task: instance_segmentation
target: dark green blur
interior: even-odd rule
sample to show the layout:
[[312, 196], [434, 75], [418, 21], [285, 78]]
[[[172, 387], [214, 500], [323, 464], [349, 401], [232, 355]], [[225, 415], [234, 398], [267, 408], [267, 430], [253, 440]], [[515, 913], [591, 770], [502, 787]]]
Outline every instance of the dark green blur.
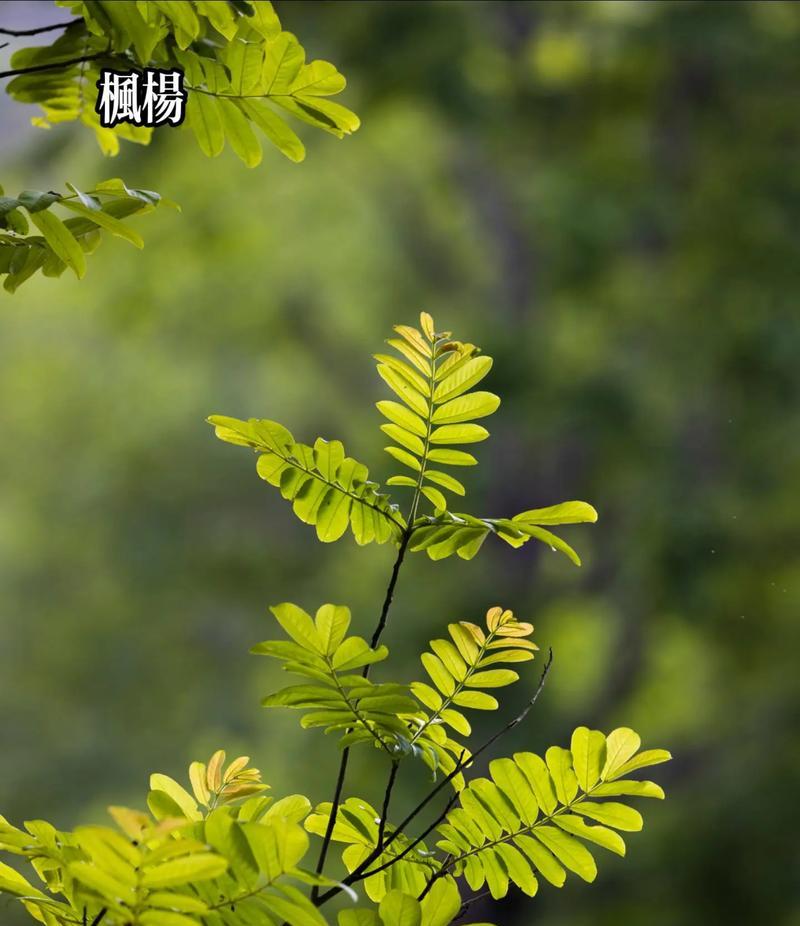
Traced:
[[[145, 251], [108, 239], [90, 263], [85, 281], [33, 279], [15, 297], [0, 297], [0, 811], [15, 823], [42, 816], [63, 827], [102, 817], [107, 803], [142, 805], [150, 770], [177, 774], [219, 746], [249, 754], [278, 794], [304, 789], [314, 801], [330, 799], [338, 757], [332, 741], [298, 728], [296, 715], [262, 711], [257, 702], [276, 682], [275, 666], [246, 652], [273, 632], [266, 605], [290, 599], [312, 610], [325, 600], [350, 604], [360, 633], [374, 625], [392, 560], [389, 547], [323, 546], [254, 471], [254, 459], [214, 440], [206, 414], [275, 417], [303, 441], [335, 436], [380, 479], [393, 471], [373, 403], [387, 394], [369, 359], [395, 322], [414, 322], [420, 309], [497, 359], [486, 386], [504, 397], [476, 471], [465, 471], [474, 512], [497, 516], [577, 497], [595, 504], [601, 521], [563, 532], [585, 559], [580, 571], [539, 544], [518, 551], [489, 543], [473, 563], [413, 557], [401, 577], [387, 635], [396, 677], [419, 678], [418, 652], [453, 619], [478, 620], [493, 603], [512, 608], [556, 654], [553, 672], [534, 713], [502, 750], [566, 745], [574, 725], [631, 726], [677, 758], [657, 774], [669, 800], [647, 806], [645, 831], [630, 838], [628, 859], [602, 854], [598, 880], [470, 912], [505, 926], [799, 926], [796, 790], [800, 755], [800, 563], [800, 258], [800, 4], [776, 2], [284, 2], [276, 7], [312, 54], [333, 60], [351, 81], [345, 101], [362, 116], [362, 130], [343, 142], [304, 131], [309, 158], [296, 166], [272, 151], [250, 172], [230, 153], [208, 162], [182, 132], [160, 131], [153, 145], [104, 162], [85, 129], [26, 130], [26, 143], [1, 164], [5, 189], [83, 186], [114, 175], [179, 201], [183, 215], [164, 210], [141, 221]], [[381, 757], [361, 752], [348, 790], [377, 801], [383, 778]], [[510, 716], [536, 685], [536, 667], [505, 697]], [[426, 780], [408, 773], [397, 810]], [[0, 906], [0, 922], [16, 925], [16, 911]]]

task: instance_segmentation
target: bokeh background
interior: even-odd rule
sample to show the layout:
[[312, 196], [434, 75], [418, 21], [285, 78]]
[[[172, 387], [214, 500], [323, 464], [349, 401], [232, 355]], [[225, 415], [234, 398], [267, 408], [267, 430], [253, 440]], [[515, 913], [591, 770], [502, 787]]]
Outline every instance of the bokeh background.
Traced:
[[[258, 481], [249, 455], [215, 441], [204, 419], [208, 413], [276, 417], [304, 440], [336, 436], [381, 479], [392, 472], [373, 403], [386, 394], [370, 359], [394, 322], [413, 321], [421, 308], [497, 359], [488, 385], [504, 397], [477, 469], [466, 473], [474, 512], [499, 515], [575, 497], [595, 503], [601, 521], [565, 531], [585, 558], [581, 570], [542, 547], [487, 546], [472, 564], [413, 557], [402, 575], [386, 640], [395, 654], [394, 678], [419, 678], [418, 652], [451, 619], [476, 619], [498, 602], [535, 623], [538, 642], [555, 650], [555, 666], [535, 712], [504, 750], [565, 744], [574, 725], [633, 725], [649, 746], [669, 746], [676, 761], [658, 772], [669, 801], [648, 808], [645, 832], [630, 839], [627, 860], [604, 854], [598, 880], [470, 911], [504, 925], [795, 926], [800, 923], [797, 817], [799, 692], [800, 297], [800, 5], [780, 2], [279, 2], [279, 14], [313, 54], [335, 61], [351, 81], [346, 100], [363, 118], [362, 130], [343, 142], [307, 131], [308, 160], [296, 166], [272, 151], [250, 172], [229, 152], [209, 162], [185, 133], [162, 130], [152, 145], [104, 162], [86, 130], [40, 132], [26, 124], [30, 111], [2, 99], [0, 165], [6, 190], [82, 184], [118, 175], [177, 200], [184, 207], [137, 221], [148, 243], [141, 254], [118, 240], [105, 240], [84, 281], [35, 279], [0, 303], [0, 810], [14, 822], [44, 816], [64, 828], [102, 816], [108, 802], [142, 805], [150, 770], [175, 774], [219, 746], [251, 755], [278, 794], [303, 789], [315, 800], [328, 800], [338, 756], [321, 734], [299, 732], [295, 714], [266, 713], [257, 702], [277, 681], [274, 664], [248, 655], [248, 646], [273, 634], [267, 604], [289, 599], [312, 609], [325, 600], [348, 603], [363, 634], [373, 626], [392, 559], [390, 549], [319, 544], [270, 487]], [[360, 753], [347, 791], [378, 800], [380, 758]], [[0, 3], [0, 22], [18, 25], [52, 21], [50, 3]], [[512, 712], [536, 684], [533, 670], [509, 698]], [[397, 807], [425, 780], [408, 773]], [[21, 922], [4, 906], [3, 924]]]

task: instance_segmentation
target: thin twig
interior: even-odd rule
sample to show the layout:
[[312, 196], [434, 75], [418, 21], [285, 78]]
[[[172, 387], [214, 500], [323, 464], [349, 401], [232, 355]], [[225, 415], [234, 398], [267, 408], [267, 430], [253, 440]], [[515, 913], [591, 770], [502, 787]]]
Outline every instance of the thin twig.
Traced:
[[[384, 631], [392, 602], [395, 588], [399, 574], [412, 533], [410, 523], [404, 532], [393, 568], [379, 619], [372, 637], [370, 645], [372, 649], [376, 648]], [[363, 676], [367, 679], [371, 665], [364, 666]]]
[[[341, 795], [343, 790], [350, 750], [349, 747], [343, 750], [337, 781], [337, 784], [316, 869], [316, 874], [322, 874], [327, 856], [341, 801]], [[385, 628], [388, 615], [393, 599], [394, 591], [411, 535], [411, 529], [407, 528], [404, 532], [392, 571], [378, 622], [372, 638], [371, 648], [375, 648]], [[319, 886], [313, 886], [311, 893], [312, 902], [317, 903], [319, 899]], [[367, 664], [361, 673], [365, 680], [368, 676], [371, 665]]]
[[3, 27], [0, 27], [0, 34], [16, 37], [35, 35], [59, 29], [65, 29], [76, 24], [84, 21], [80, 18], [76, 18], [68, 21], [30, 29], [16, 30]]
[[473, 896], [464, 901], [461, 906], [453, 921], [454, 922], [464, 915], [473, 904], [491, 895], [491, 891], [487, 890]]
[[452, 855], [448, 854], [444, 861], [440, 870], [436, 872], [433, 876], [427, 883], [424, 889], [420, 893], [417, 898], [418, 901], [422, 901], [432, 888], [437, 881], [444, 877], [447, 873], [447, 869], [452, 860]]
[[402, 834], [405, 828], [432, 799], [464, 769], [473, 764], [475, 760], [499, 738], [523, 721], [536, 702], [543, 688], [553, 660], [552, 648], [550, 649], [547, 660], [542, 672], [539, 683], [534, 694], [520, 714], [490, 737], [470, 756], [458, 762], [454, 768], [408, 815], [392, 834], [385, 844], [384, 849], [398, 836]]
[[[399, 854], [376, 868], [365, 871], [357, 880], [370, 877], [383, 871], [400, 861], [420, 844], [444, 819], [449, 811], [453, 808], [459, 797], [459, 792], [454, 792], [443, 810], [425, 830]], [[357, 874], [355, 870], [352, 875]], [[351, 883], [346, 880], [345, 883]]]
[[[452, 771], [438, 783], [406, 817], [386, 840], [382, 848], [384, 852], [399, 836], [403, 835], [406, 828], [441, 790], [466, 768], [473, 764], [477, 758], [500, 738], [522, 722], [533, 707], [543, 689], [553, 661], [553, 653], [551, 647], [535, 692], [518, 715], [488, 738], [479, 748], [466, 759], [459, 759]], [[360, 879], [363, 874], [379, 855], [373, 850], [360, 866], [345, 879], [343, 883], [349, 885]], [[318, 907], [341, 891], [340, 887], [333, 887], [314, 901]], [[434, 882], [443, 875], [445, 865], [427, 885], [423, 895], [427, 893]], [[396, 858], [391, 860], [392, 864], [396, 863]], [[430, 831], [426, 829], [425, 836]]]
[[390, 802], [399, 767], [399, 760], [393, 760], [384, 796], [383, 804], [379, 826], [376, 848], [379, 852], [382, 848], [387, 821]]
[[60, 69], [102, 58], [109, 57], [108, 52], [102, 52], [87, 56], [82, 56], [48, 64], [34, 65], [0, 72], [0, 78], [12, 77], [32, 73]]
[[[335, 824], [344, 784], [350, 751], [347, 747], [342, 754], [332, 806], [321, 850], [316, 869], [318, 876], [323, 871]], [[316, 903], [319, 893], [319, 885], [313, 885], [311, 893], [311, 900]]]

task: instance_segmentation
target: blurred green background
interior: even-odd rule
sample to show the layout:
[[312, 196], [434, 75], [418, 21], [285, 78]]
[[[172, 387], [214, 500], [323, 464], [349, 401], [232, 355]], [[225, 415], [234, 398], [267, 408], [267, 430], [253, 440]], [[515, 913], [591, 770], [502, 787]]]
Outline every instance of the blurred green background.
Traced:
[[[474, 512], [497, 515], [577, 497], [596, 504], [601, 521], [564, 532], [585, 558], [580, 571], [542, 546], [515, 551], [489, 542], [473, 564], [413, 557], [402, 576], [386, 640], [396, 656], [393, 677], [421, 677], [417, 653], [453, 619], [477, 619], [496, 602], [535, 622], [538, 642], [555, 650], [555, 666], [535, 712], [504, 750], [565, 744], [574, 725], [630, 725], [677, 757], [659, 773], [669, 801], [648, 808], [645, 832], [629, 839], [629, 859], [603, 855], [599, 880], [471, 911], [471, 919], [546, 926], [800, 924], [796, 789], [800, 764], [799, 693], [800, 297], [800, 5], [780, 2], [283, 2], [277, 11], [313, 55], [334, 60], [351, 82], [345, 99], [363, 118], [362, 130], [343, 142], [308, 131], [308, 160], [295, 166], [273, 151], [251, 172], [230, 153], [208, 162], [185, 133], [162, 130], [152, 145], [104, 162], [86, 131], [28, 129], [25, 110], [3, 99], [2, 183], [11, 191], [120, 177], [180, 201], [183, 215], [166, 210], [137, 222], [148, 243], [141, 254], [118, 240], [106, 240], [83, 281], [34, 279], [0, 305], [0, 712], [0, 809], [11, 821], [47, 817], [63, 828], [101, 817], [108, 802], [142, 806], [150, 770], [176, 774], [218, 746], [250, 754], [278, 794], [303, 789], [315, 800], [329, 800], [338, 755], [321, 734], [299, 732], [294, 714], [261, 711], [257, 700], [277, 682], [273, 663], [247, 655], [248, 646], [274, 633], [265, 606], [289, 598], [310, 609], [327, 600], [349, 604], [362, 634], [374, 625], [392, 558], [389, 547], [323, 546], [255, 474], [251, 457], [215, 441], [203, 418], [211, 412], [281, 419], [302, 440], [336, 436], [382, 480], [392, 471], [373, 402], [386, 395], [370, 359], [394, 322], [413, 321], [421, 308], [497, 359], [487, 386], [504, 396], [478, 469], [466, 472]], [[347, 790], [377, 801], [380, 758], [361, 752]], [[51, 5], [2, 3], [0, 17], [21, 19], [52, 20]], [[535, 670], [507, 701], [511, 713], [535, 686]], [[425, 780], [407, 775], [397, 809]], [[21, 922], [4, 906], [2, 923]]]

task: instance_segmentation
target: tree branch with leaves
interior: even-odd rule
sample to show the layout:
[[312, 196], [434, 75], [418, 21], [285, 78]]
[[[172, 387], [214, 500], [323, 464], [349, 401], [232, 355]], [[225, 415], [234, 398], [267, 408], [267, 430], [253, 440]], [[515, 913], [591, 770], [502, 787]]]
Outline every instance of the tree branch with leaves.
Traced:
[[[306, 52], [295, 35], [284, 30], [270, 1], [229, 2], [218, 0], [92, 0], [56, 0], [56, 6], [68, 8], [74, 19], [31, 30], [0, 29], [0, 33], [16, 37], [60, 31], [52, 44], [18, 49], [11, 57], [11, 68], [0, 75], [9, 80], [5, 90], [17, 103], [37, 105], [42, 114], [31, 119], [34, 125], [45, 128], [76, 121], [91, 129], [104, 155], [116, 156], [123, 141], [148, 146], [156, 129], [124, 122], [105, 127], [96, 111], [97, 85], [104, 67], [125, 72], [149, 67], [183, 71], [187, 95], [185, 127], [207, 157], [219, 156], [226, 144], [250, 168], [262, 162], [262, 138], [294, 163], [305, 159], [305, 146], [289, 121], [303, 122], [340, 139], [357, 130], [361, 122], [353, 112], [331, 98], [345, 90], [346, 80], [332, 63], [322, 60], [306, 61]], [[102, 184], [96, 190], [76, 197], [92, 214], [82, 214], [82, 221], [64, 221], [50, 208], [56, 204], [70, 209], [74, 191], [64, 195], [51, 191], [24, 191], [17, 197], [0, 197], [0, 273], [7, 291], [12, 292], [39, 270], [46, 276], [58, 276], [69, 267], [80, 279], [86, 271], [85, 256], [95, 247], [102, 228], [141, 246], [139, 235], [120, 221], [139, 209], [118, 214], [102, 205]], [[28, 218], [41, 234], [28, 235]], [[151, 205], [160, 197], [148, 190]]]
[[[187, 787], [160, 773], [151, 776], [147, 812], [111, 807], [116, 827], [82, 827], [66, 833], [41, 820], [19, 829], [0, 817], [0, 849], [28, 860], [34, 881], [0, 862], [0, 892], [12, 895], [44, 926], [248, 926], [252, 924], [326, 926], [328, 901], [339, 898], [336, 926], [449, 926], [484, 894], [500, 900], [513, 888], [533, 897], [543, 882], [561, 887], [571, 873], [588, 882], [598, 876], [593, 847], [625, 855], [624, 834], [642, 829], [642, 815], [626, 799], [665, 797], [659, 784], [636, 777], [639, 771], [671, 759], [664, 749], [641, 749], [640, 737], [626, 726], [605, 733], [578, 726], [566, 745], [490, 758], [487, 777], [470, 777], [475, 761], [527, 720], [544, 687], [552, 662], [551, 652], [523, 708], [475, 748], [468, 713], [499, 710], [501, 690], [517, 684], [539, 650], [532, 625], [497, 605], [480, 620], [453, 620], [420, 657], [426, 681], [373, 680], [371, 669], [384, 665], [390, 652], [382, 641], [405, 555], [424, 551], [431, 560], [475, 557], [489, 534], [518, 549], [533, 537], [579, 564], [577, 553], [550, 528], [597, 520], [592, 506], [575, 500], [500, 518], [451, 513], [449, 496], [463, 497], [467, 490], [448, 468], [475, 465], [478, 459], [460, 447], [485, 440], [489, 432], [476, 422], [496, 411], [501, 401], [492, 393], [476, 389], [493, 365], [474, 345], [456, 341], [423, 312], [419, 328], [398, 325], [389, 344], [400, 355], [377, 354], [379, 374], [398, 399], [378, 402], [390, 456], [412, 473], [392, 476], [387, 484], [410, 493], [403, 507], [371, 480], [366, 466], [347, 456], [341, 443], [320, 438], [308, 446], [275, 421], [211, 416], [218, 438], [255, 451], [257, 475], [277, 490], [323, 542], [335, 542], [350, 533], [358, 544], [388, 544], [397, 549], [382, 607], [370, 639], [351, 632], [353, 617], [346, 605], [325, 603], [312, 614], [288, 601], [270, 608], [283, 635], [254, 645], [252, 652], [276, 661], [296, 681], [274, 689], [262, 702], [265, 707], [297, 709], [303, 729], [325, 731], [338, 741], [341, 757], [332, 800], [315, 805], [302, 793], [273, 800], [259, 774], [243, 756], [226, 765], [224, 751], [190, 766]], [[380, 809], [347, 790], [348, 764], [362, 746], [376, 749], [387, 765]], [[408, 762], [425, 763], [435, 780], [399, 824], [391, 820], [392, 794]], [[344, 875], [328, 866], [333, 846], [340, 849]], [[444, 793], [448, 796], [423, 826], [419, 820]]]

